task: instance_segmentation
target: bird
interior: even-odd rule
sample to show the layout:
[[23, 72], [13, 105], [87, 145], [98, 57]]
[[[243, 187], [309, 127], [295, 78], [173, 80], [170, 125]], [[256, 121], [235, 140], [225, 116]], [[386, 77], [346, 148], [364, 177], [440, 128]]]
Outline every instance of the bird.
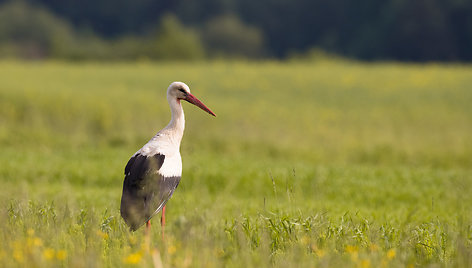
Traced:
[[164, 238], [165, 212], [165, 208], [166, 204], [173, 194], [180, 182], [182, 173], [182, 162], [180, 152], [180, 144], [184, 133], [185, 123], [185, 119], [181, 101], [186, 101], [197, 106], [211, 115], [217, 117], [214, 113], [191, 93], [189, 86], [182, 82], [172, 82], [167, 90], [167, 100], [169, 104], [171, 112], [171, 119], [167, 126], [158, 132], [141, 148], [130, 158], [125, 167], [124, 171], [125, 175], [120, 207], [120, 213], [125, 222], [129, 227], [131, 231], [135, 231], [146, 223], [146, 234], [150, 233], [150, 221], [152, 217], [162, 211], [161, 218], [162, 235]]

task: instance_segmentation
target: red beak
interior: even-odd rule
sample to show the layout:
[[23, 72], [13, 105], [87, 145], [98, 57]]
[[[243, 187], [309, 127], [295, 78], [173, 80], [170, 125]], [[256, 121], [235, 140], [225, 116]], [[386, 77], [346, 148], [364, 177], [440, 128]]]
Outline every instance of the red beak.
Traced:
[[216, 117], [216, 115], [206, 106], [199, 100], [193, 95], [189, 93], [188, 93], [187, 97], [183, 100], [189, 101], [188, 102], [193, 104], [199, 107], [203, 110]]

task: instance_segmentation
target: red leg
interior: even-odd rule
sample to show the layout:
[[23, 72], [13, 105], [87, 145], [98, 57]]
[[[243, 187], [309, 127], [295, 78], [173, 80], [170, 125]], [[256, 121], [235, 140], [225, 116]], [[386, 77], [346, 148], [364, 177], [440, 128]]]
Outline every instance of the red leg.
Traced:
[[161, 219], [161, 226], [162, 238], [164, 241], [164, 236], [165, 220], [165, 211], [166, 207], [165, 204], [162, 210]]
[[149, 252], [150, 240], [151, 224], [150, 220], [149, 219], [146, 223], [145, 234], [145, 240], [146, 250], [148, 250]]

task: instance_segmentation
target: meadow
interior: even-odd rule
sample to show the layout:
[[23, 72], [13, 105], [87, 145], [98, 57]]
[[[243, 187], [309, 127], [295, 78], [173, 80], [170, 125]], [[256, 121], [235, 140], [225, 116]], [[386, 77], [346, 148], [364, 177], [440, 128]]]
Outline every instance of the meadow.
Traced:
[[[0, 66], [0, 267], [390, 267], [472, 267], [472, 69], [470, 65], [448, 64], [361, 63], [344, 61], [287, 62], [129, 63], [82, 63], [1, 61]], [[164, 94], [171, 81], [185, 81], [197, 96], [217, 114], [216, 119], [189, 104], [184, 104], [187, 125], [181, 148], [184, 168], [182, 181], [167, 206], [165, 240], [161, 238], [158, 216], [153, 219], [151, 248], [146, 248], [142, 229], [131, 233], [120, 216], [119, 208], [125, 165], [132, 154], [168, 123], [171, 114]]]

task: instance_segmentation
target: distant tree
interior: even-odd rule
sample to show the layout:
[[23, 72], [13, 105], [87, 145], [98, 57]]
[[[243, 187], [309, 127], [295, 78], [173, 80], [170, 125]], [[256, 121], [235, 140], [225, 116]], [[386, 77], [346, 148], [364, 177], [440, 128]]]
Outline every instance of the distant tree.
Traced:
[[156, 34], [156, 37], [152, 43], [150, 43], [149, 54], [152, 58], [159, 59], [166, 59], [189, 60], [202, 59], [205, 55], [203, 46], [196, 32], [183, 26], [175, 15], [168, 14], [163, 16]]
[[264, 53], [264, 44], [262, 31], [254, 27], [245, 24], [234, 15], [224, 15], [213, 18], [206, 22], [201, 32], [209, 55], [211, 56], [242, 57], [250, 58], [261, 57]]
[[403, 0], [394, 0], [389, 7], [390, 12], [386, 15], [387, 21], [386, 30], [389, 34], [385, 37], [389, 41], [385, 43], [389, 55], [397, 59], [415, 61], [456, 59], [458, 54], [448, 19], [444, 12], [445, 6], [438, 0], [417, 0], [413, 1]]
[[[161, 0], [157, 1], [153, 0], [79, 0], [23, 0], [29, 2], [46, 6], [53, 12], [60, 15], [72, 23], [76, 29], [84, 29], [89, 30], [107, 39], [118, 38], [124, 35], [144, 35], [151, 29], [153, 29], [163, 15], [172, 11], [175, 4], [178, 0]], [[0, 0], [0, 1], [13, 1], [11, 0]]]
[[181, 19], [181, 21], [187, 25], [196, 25], [200, 26], [207, 21], [223, 14], [237, 13], [238, 6], [239, 2], [238, 0], [201, 0], [197, 1], [193, 0], [173, 0], [174, 4], [170, 11], [174, 13]]
[[447, 14], [447, 21], [449, 26], [449, 30], [452, 37], [452, 41], [457, 49], [458, 53], [458, 59], [463, 60], [472, 61], [472, 1], [455, 0], [451, 0], [446, 2], [447, 4], [443, 11]]
[[[271, 56], [283, 58], [314, 48], [352, 58], [373, 60], [386, 59], [416, 61], [441, 60], [472, 61], [472, 0], [357, 0], [198, 0], [133, 0], [0, 0], [0, 55], [18, 55], [29, 58], [48, 57], [110, 59], [131, 59], [145, 57], [156, 58], [200, 58], [204, 56], [203, 43], [210, 56], [250, 57]], [[176, 14], [174, 22], [163, 14]], [[160, 26], [160, 34], [153, 31]]]
[[73, 44], [73, 31], [67, 22], [55, 16], [46, 10], [40, 7], [32, 6], [22, 1], [13, 1], [0, 6], [0, 52], [5, 56], [16, 56], [26, 58], [61, 57], [67, 53], [68, 47]]

